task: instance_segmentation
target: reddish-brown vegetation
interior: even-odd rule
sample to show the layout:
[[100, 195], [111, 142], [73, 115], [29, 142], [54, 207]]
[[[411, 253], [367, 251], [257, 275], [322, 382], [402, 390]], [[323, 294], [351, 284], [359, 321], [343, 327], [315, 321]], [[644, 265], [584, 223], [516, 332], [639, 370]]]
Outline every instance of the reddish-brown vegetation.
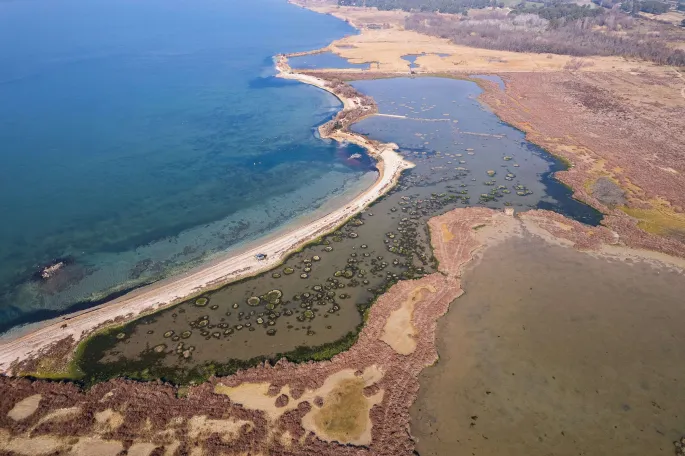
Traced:
[[[326, 362], [301, 364], [294, 364], [282, 361], [273, 366], [267, 365], [243, 371], [228, 378], [216, 379], [191, 389], [180, 398], [175, 388], [159, 383], [138, 383], [122, 380], [115, 380], [100, 384], [85, 392], [72, 384], [0, 378], [0, 390], [5, 395], [0, 408], [0, 427], [15, 435], [25, 435], [32, 428], [31, 435], [72, 436], [79, 437], [93, 434], [96, 413], [111, 409], [123, 415], [123, 424], [101, 437], [121, 441], [151, 441], [161, 447], [168, 447], [175, 441], [182, 443], [176, 454], [185, 454], [195, 445], [201, 445], [208, 454], [241, 454], [268, 450], [269, 454], [408, 455], [413, 451], [413, 443], [408, 433], [409, 417], [408, 410], [418, 391], [418, 375], [423, 368], [438, 359], [434, 344], [436, 320], [447, 311], [450, 302], [461, 293], [458, 276], [461, 266], [469, 260], [478, 243], [473, 236], [472, 226], [490, 222], [494, 212], [479, 207], [460, 211], [459, 216], [445, 215], [431, 222], [436, 251], [444, 271], [413, 281], [401, 281], [381, 297], [371, 309], [367, 323], [354, 347]], [[283, 386], [288, 386], [292, 400], [297, 400], [305, 391], [319, 388], [329, 376], [347, 368], [360, 373], [370, 366], [377, 366], [383, 373], [382, 379], [363, 392], [366, 397], [384, 391], [382, 402], [370, 410], [372, 443], [365, 448], [322, 441], [310, 433], [306, 435], [301, 423], [303, 418], [312, 408], [324, 406], [323, 398], [315, 397], [313, 405], [304, 401], [269, 424], [264, 413], [247, 409], [231, 402], [228, 397], [213, 392], [216, 384], [235, 386], [245, 383], [269, 382], [269, 391], [280, 408], [288, 405], [287, 397], [276, 396]], [[409, 355], [400, 355], [380, 339], [388, 316], [418, 287], [434, 288], [436, 293], [424, 293], [413, 318], [413, 324], [417, 330], [417, 348]], [[202, 415], [214, 420], [243, 420], [253, 425], [244, 427], [237, 440], [227, 442], [215, 433], [199, 442], [190, 437], [183, 423], [193, 417]], [[38, 410], [25, 420], [17, 422], [8, 417], [7, 413], [18, 401], [35, 394], [43, 395]], [[55, 424], [47, 423], [36, 428], [36, 424], [52, 410], [79, 406], [80, 414]], [[444, 241], [442, 224], [447, 224], [451, 239]], [[290, 445], [278, 438], [269, 437], [289, 435]]]
[[[460, 279], [463, 268], [488, 236], [507, 236], [519, 226], [512, 217], [484, 208], [464, 208], [431, 219], [429, 223], [434, 251], [440, 262], [440, 272], [412, 281], [402, 281], [394, 286], [371, 307], [366, 324], [353, 348], [326, 362], [295, 364], [282, 360], [273, 366], [265, 365], [239, 372], [234, 376], [212, 380], [202, 385], [181, 390], [161, 383], [137, 383], [124, 380], [113, 380], [83, 391], [73, 384], [0, 378], [0, 390], [4, 397], [0, 404], [0, 436], [5, 439], [47, 436], [60, 440], [66, 449], [84, 437], [91, 436], [124, 443], [127, 448], [137, 442], [151, 442], [157, 447], [152, 454], [188, 454], [195, 448], [201, 448], [204, 454], [227, 454], [266, 453], [274, 455], [314, 454], [323, 455], [411, 455], [415, 447], [409, 429], [409, 408], [415, 399], [419, 386], [418, 377], [423, 368], [436, 362], [435, 334], [437, 319], [446, 312], [450, 303], [461, 294]], [[326, 401], [318, 395], [309, 400], [300, 400], [304, 394], [319, 389], [331, 376], [346, 370], [359, 377], [369, 369], [381, 372], [383, 376], [362, 391], [364, 397], [374, 397], [382, 393], [382, 400], [370, 410], [372, 443], [363, 446], [347, 445], [325, 441], [303, 427], [303, 418], [312, 411], [324, 407]], [[615, 234], [605, 227], [590, 227], [548, 211], [531, 211], [520, 216], [528, 226], [535, 226], [559, 238], [571, 241], [577, 248], [594, 249], [617, 241]], [[388, 320], [419, 289], [423, 289], [411, 318], [415, 333], [416, 349], [408, 354], [400, 354], [381, 339]], [[265, 399], [274, 401], [275, 410], [290, 407], [275, 416], [234, 403], [224, 394], [216, 394], [215, 387], [227, 388], [268, 383]], [[7, 414], [19, 401], [37, 394], [42, 396], [37, 410], [24, 419], [17, 420]], [[77, 409], [76, 413], [54, 420], [49, 419], [50, 414], [63, 409]], [[119, 416], [119, 420], [108, 421], [115, 424], [103, 429], [103, 416]], [[199, 433], [197, 423], [208, 423]], [[491, 226], [496, 229], [474, 230], [483, 226]], [[53, 454], [67, 454], [64, 449]], [[235, 430], [227, 433], [226, 427]]]
[[[574, 190], [575, 197], [592, 205], [606, 214], [604, 224], [617, 232], [627, 245], [685, 257], [685, 217], [685, 150], [679, 133], [685, 130], [685, 100], [680, 93], [683, 83], [674, 72], [673, 77], [651, 73], [557, 72], [553, 73], [514, 73], [502, 74], [508, 89], [504, 92], [487, 83], [479, 83], [487, 89], [481, 97], [505, 121], [526, 132], [527, 139], [574, 164], [569, 170], [557, 173], [556, 177]], [[597, 194], [594, 184], [598, 178], [611, 179], [625, 192], [626, 206], [616, 207]], [[654, 234], [638, 227], [638, 222], [654, 223]], [[633, 210], [644, 210], [644, 218], [634, 218], [628, 215]]]

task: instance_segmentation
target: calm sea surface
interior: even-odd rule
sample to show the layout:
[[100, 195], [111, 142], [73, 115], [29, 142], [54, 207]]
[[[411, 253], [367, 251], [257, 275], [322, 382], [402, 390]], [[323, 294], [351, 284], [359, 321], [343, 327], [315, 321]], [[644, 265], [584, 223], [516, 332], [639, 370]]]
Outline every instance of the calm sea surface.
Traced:
[[[318, 48], [355, 30], [339, 20], [297, 8], [279, 0], [88, 0], [28, 0], [0, 2], [0, 238], [0, 331], [24, 322], [51, 316], [159, 278], [205, 260], [211, 255], [254, 239], [331, 202], [331, 198], [350, 199], [376, 177], [369, 159], [349, 160], [361, 149], [323, 142], [313, 136], [313, 127], [329, 118], [340, 106], [335, 98], [315, 88], [274, 78], [272, 56], [279, 52], [294, 52]], [[31, 278], [37, 270], [57, 258], [69, 258], [69, 266], [58, 276], [46, 282]]]

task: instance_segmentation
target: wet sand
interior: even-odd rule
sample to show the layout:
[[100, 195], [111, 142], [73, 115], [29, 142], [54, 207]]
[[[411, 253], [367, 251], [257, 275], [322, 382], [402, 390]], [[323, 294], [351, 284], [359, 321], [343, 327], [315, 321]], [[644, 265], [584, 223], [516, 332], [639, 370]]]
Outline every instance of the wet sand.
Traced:
[[685, 279], [681, 271], [642, 262], [612, 260], [552, 244], [526, 233], [525, 237], [513, 237], [484, 251], [463, 275], [464, 295], [452, 303], [450, 311], [438, 322], [437, 341], [440, 362], [422, 372], [418, 399], [412, 408], [412, 429], [419, 455], [500, 455], [504, 454], [549, 455], [673, 455], [673, 442], [685, 433], [685, 395], [681, 394], [685, 375]]

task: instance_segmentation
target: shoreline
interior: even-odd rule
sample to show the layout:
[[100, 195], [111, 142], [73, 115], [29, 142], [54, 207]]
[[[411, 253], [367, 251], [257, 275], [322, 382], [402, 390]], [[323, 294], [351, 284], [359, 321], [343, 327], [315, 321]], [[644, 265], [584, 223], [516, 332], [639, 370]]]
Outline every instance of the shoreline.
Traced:
[[[64, 431], [35, 436], [34, 429], [65, 411], [73, 411], [73, 421], [87, 424], [67, 428], [78, 445], [146, 445], [151, 441], [170, 452], [212, 451], [229, 443], [237, 450], [253, 453], [295, 454], [306, 453], [338, 456], [418, 454], [417, 417], [411, 413], [426, 387], [421, 381], [428, 369], [450, 360], [446, 352], [440, 349], [439, 327], [444, 325], [449, 311], [463, 306], [460, 296], [471, 291], [463, 273], [476, 267], [488, 250], [513, 238], [534, 238], [544, 243], [609, 261], [643, 262], [655, 268], [670, 267], [685, 275], [685, 258], [630, 245], [612, 226], [589, 226], [571, 218], [548, 210], [503, 211], [474, 206], [452, 210], [427, 220], [429, 245], [439, 262], [437, 271], [418, 279], [400, 281], [380, 295], [370, 308], [354, 345], [326, 361], [295, 363], [284, 359], [251, 367], [225, 377], [214, 377], [199, 385], [179, 388], [157, 382], [138, 382], [120, 378], [106, 381], [86, 390], [71, 382], [33, 382], [24, 378], [0, 378], [7, 396], [2, 415], [9, 417], [13, 411], [28, 408], [31, 414], [21, 422], [5, 417], [10, 437], [0, 436], [0, 445], [29, 448], [43, 439], [57, 451]], [[338, 76], [309, 70], [291, 71], [287, 54], [276, 56], [277, 77], [313, 85], [338, 97], [344, 107], [329, 121], [317, 127], [322, 139], [350, 142], [365, 148], [377, 161], [379, 174], [372, 186], [359, 193], [344, 207], [321, 209], [325, 216], [312, 220], [283, 229], [261, 238], [265, 245], [294, 239], [296, 233], [336, 213], [340, 214], [378, 187], [378, 198], [394, 185], [404, 168], [412, 166], [395, 153], [395, 144], [378, 142], [350, 132], [344, 128], [360, 119], [343, 116], [358, 109], [363, 118], [370, 115], [360, 100], [336, 93], [330, 79]], [[199, 267], [197, 273], [242, 257], [264, 268], [239, 272], [229, 283], [259, 274], [279, 264], [271, 255], [260, 263], [249, 257], [259, 239], [228, 257], [216, 258]], [[362, 405], [352, 416], [360, 428], [343, 433], [329, 425], [331, 416], [340, 416], [339, 402]], [[478, 422], [476, 438], [488, 441], [488, 435], [501, 444], [501, 434], [482, 430], [488, 415], [457, 406], [458, 413]], [[192, 274], [193, 270], [180, 276], [171, 277], [132, 293], [161, 292]], [[107, 435], [98, 434], [103, 427], [97, 416], [115, 417], [128, 424], [113, 426]], [[278, 251], [281, 261], [312, 240], [302, 240]], [[5, 346], [0, 336], [0, 372], [4, 371]], [[43, 402], [32, 411], [24, 403], [36, 397]], [[503, 363], [494, 362], [496, 371], [490, 381], [503, 371], [509, 377]], [[650, 409], [649, 425], [660, 422], [659, 414]], [[148, 419], [163, 414], [177, 421], [169, 428], [170, 420]], [[172, 306], [188, 297], [155, 307], [154, 311]], [[473, 367], [460, 357], [460, 369]], [[80, 336], [82, 341], [105, 323]], [[493, 396], [507, 397], [498, 386]], [[423, 421], [433, 426], [437, 420], [432, 416]], [[450, 397], [450, 391], [442, 391], [440, 401]], [[335, 127], [337, 119], [342, 121], [342, 128]], [[143, 316], [147, 308], [131, 318]], [[493, 337], [500, 338], [499, 326]], [[118, 300], [103, 304], [112, 307]], [[94, 307], [81, 314], [100, 310]], [[214, 288], [226, 285], [217, 281]]]
[[[682, 118], [671, 114], [683, 108], [683, 78], [670, 67], [650, 62], [613, 56], [587, 56], [582, 60], [589, 64], [580, 69], [573, 70], [573, 57], [569, 55], [506, 51], [465, 46], [434, 36], [405, 29], [403, 12], [348, 6], [336, 7], [318, 0], [287, 0], [291, 3], [320, 14], [333, 15], [360, 30], [361, 34], [334, 41], [328, 47], [333, 53], [354, 63], [375, 62], [369, 69], [310, 69], [307, 73], [315, 75], [337, 73], [334, 77], [354, 79], [372, 79], [413, 74], [409, 77], [432, 76], [471, 80], [485, 90], [478, 98], [503, 121], [524, 133], [526, 139], [567, 164], [570, 168], [555, 173], [555, 179], [573, 190], [573, 198], [605, 214], [602, 223], [619, 234], [622, 241], [633, 248], [650, 250], [685, 259], [685, 209], [682, 153], [677, 149], [678, 139], [672, 132], [682, 130]], [[506, 81], [506, 90], [500, 90], [494, 82], [474, 79], [475, 74], [496, 75]], [[622, 131], [621, 119], [631, 115], [637, 127], [623, 135], [605, 133]], [[410, 70], [402, 56], [421, 53], [415, 63], [418, 67]], [[661, 150], [660, 154], [648, 159], [639, 150]], [[651, 135], [643, 135], [642, 131], [651, 131], [655, 125], [661, 126]], [[657, 98], [662, 110], [650, 108]], [[379, 30], [378, 23], [388, 26]], [[610, 194], [618, 195], [616, 202]]]
[[[550, 211], [536, 210], [516, 214], [479, 207], [457, 208], [429, 220], [431, 244], [440, 263], [440, 270], [416, 280], [402, 280], [391, 287], [369, 310], [368, 319], [356, 342], [350, 349], [322, 362], [294, 363], [282, 359], [274, 364], [262, 364], [226, 377], [215, 377], [197, 386], [177, 387], [156, 382], [139, 382], [119, 378], [100, 383], [85, 391], [72, 382], [34, 382], [24, 378], [0, 378], [0, 385], [7, 395], [1, 414], [8, 432], [0, 438], [0, 445], [29, 445], [46, 436], [57, 437], [47, 441], [55, 451], [76, 441], [92, 444], [106, 442], [98, 430], [102, 425], [91, 416], [113, 416], [131, 425], [113, 427], [106, 440], [110, 444], [153, 442], [165, 449], [188, 451], [199, 447], [208, 452], [229, 442], [242, 451], [258, 454], [311, 454], [352, 456], [371, 455], [388, 456], [415, 454], [417, 437], [412, 431], [415, 425], [411, 411], [421, 387], [420, 381], [425, 369], [440, 361], [436, 340], [440, 320], [469, 286], [463, 282], [464, 271], [478, 264], [486, 250], [510, 238], [533, 236], [544, 242], [582, 251], [583, 255], [604, 256], [606, 248], [621, 249], [626, 258], [640, 259], [642, 252], [616, 245], [616, 236], [610, 229], [589, 227]], [[63, 416], [69, 410], [69, 423], [80, 423], [67, 428], [71, 439], [64, 443], [65, 432], [35, 436], [31, 425]], [[354, 418], [355, 427], [341, 432], [322, 417], [340, 416]], [[201, 429], [227, 437], [218, 443], [201, 432], [187, 432], [198, 427], [198, 419], [213, 426]], [[338, 407], [341, 396], [359, 406], [350, 411]], [[22, 410], [28, 416], [20, 422], [10, 416]], [[159, 414], [169, 415], [167, 419], [148, 419]], [[168, 427], [169, 419], [177, 420], [172, 428]]]
[[[397, 144], [373, 141], [342, 128], [325, 131], [324, 127], [341, 116], [362, 108], [359, 98], [347, 96], [327, 85], [327, 80], [294, 72], [287, 64], [287, 55], [278, 55], [276, 63], [277, 77], [294, 80], [317, 87], [334, 95], [343, 103], [343, 107], [333, 120], [319, 127], [320, 138], [352, 143], [364, 148], [377, 161], [378, 175], [374, 184], [359, 194], [345, 206], [332, 211], [313, 221], [278, 235], [256, 247], [246, 247], [244, 251], [223, 259], [215, 260], [179, 276], [162, 280], [106, 303], [73, 315], [67, 315], [42, 323], [36, 323], [40, 328], [27, 332], [18, 330], [16, 336], [0, 343], [0, 374], [15, 375], [20, 364], [45, 354], [66, 341], [69, 346], [69, 354], [84, 339], [99, 329], [132, 320], [177, 304], [202, 293], [267, 271], [277, 266], [290, 254], [323, 235], [333, 230], [383, 195], [393, 187], [404, 170], [414, 166], [396, 153]], [[258, 254], [267, 254], [266, 259], [259, 261], [254, 257]]]
[[[232, 257], [246, 252], [271, 241], [309, 223], [313, 222], [326, 215], [340, 206], [346, 195], [337, 195], [323, 203], [319, 208], [291, 219], [281, 226], [252, 239], [240, 242], [230, 247], [224, 251], [211, 254], [197, 264], [177, 271], [157, 280], [110, 293], [103, 297], [87, 302], [75, 303], [71, 311], [67, 310], [44, 319], [30, 321], [8, 329], [0, 335], [0, 349], [2, 344], [55, 323], [62, 323], [75, 317], [97, 309], [104, 305], [126, 296], [132, 297], [137, 293], [146, 288], [158, 286], [187, 275], [199, 269], [213, 265]], [[365, 185], [360, 187], [346, 196], [359, 196], [371, 186]], [[216, 287], [211, 287], [203, 292], [213, 291]]]

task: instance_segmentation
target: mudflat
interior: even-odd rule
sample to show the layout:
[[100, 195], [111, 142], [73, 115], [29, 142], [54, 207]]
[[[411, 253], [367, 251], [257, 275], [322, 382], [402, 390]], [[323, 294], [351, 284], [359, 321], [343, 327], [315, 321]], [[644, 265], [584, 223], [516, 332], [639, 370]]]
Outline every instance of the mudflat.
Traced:
[[462, 285], [466, 293], [451, 304], [450, 311], [439, 321], [436, 342], [440, 360], [421, 374], [418, 400], [413, 406], [411, 431], [417, 441], [417, 451], [423, 456], [457, 454], [498, 455], [506, 454], [547, 455], [608, 455], [617, 450], [624, 455], [673, 455], [673, 441], [681, 437], [685, 406], [682, 387], [685, 376], [685, 331], [685, 281], [680, 270], [652, 262], [610, 259], [551, 244], [523, 230], [523, 235], [511, 237], [484, 250], [465, 272]]

